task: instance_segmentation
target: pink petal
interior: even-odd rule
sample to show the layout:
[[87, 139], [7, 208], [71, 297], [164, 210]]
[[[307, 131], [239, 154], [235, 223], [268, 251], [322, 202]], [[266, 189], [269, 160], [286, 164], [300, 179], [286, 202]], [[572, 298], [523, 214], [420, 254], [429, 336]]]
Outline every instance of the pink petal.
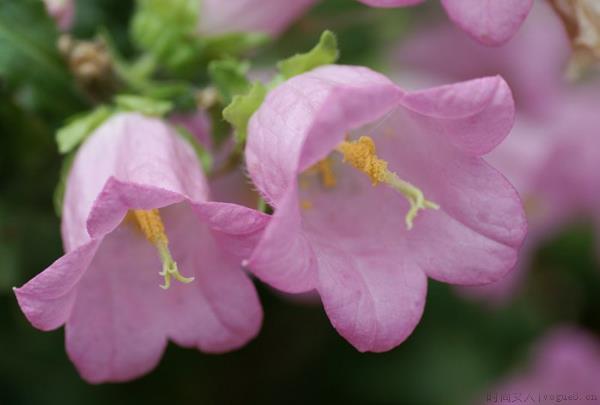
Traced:
[[264, 234], [253, 252], [251, 258], [244, 264], [258, 277], [272, 286], [286, 292], [295, 293], [308, 291], [316, 287], [317, 274], [314, 254], [310, 243], [302, 230], [302, 222], [299, 212], [297, 192], [293, 189], [280, 202]]
[[37, 328], [46, 331], [55, 329], [63, 325], [70, 315], [76, 296], [76, 287], [93, 258], [100, 243], [96, 241], [91, 241], [72, 251], [59, 259], [44, 271], [20, 288], [14, 289], [19, 305], [29, 321]]
[[[208, 194], [208, 189], [193, 149], [167, 125], [159, 120], [132, 113], [115, 115], [101, 126], [82, 146], [78, 152], [69, 177], [65, 197], [62, 229], [66, 251], [70, 250], [88, 241], [90, 237], [88, 231], [97, 236], [107, 233], [121, 222], [127, 208], [144, 208], [164, 206], [185, 199], [196, 201], [206, 201]], [[199, 170], [189, 170], [195, 167]]]
[[[376, 119], [392, 109], [398, 102], [402, 95], [402, 91], [384, 76], [365, 68], [359, 67], [333, 65], [319, 68], [290, 80], [269, 94], [259, 110], [254, 114], [249, 124], [249, 131], [252, 135], [248, 140], [246, 151], [246, 160], [249, 174], [257, 187], [268, 202], [276, 205], [288, 189], [296, 180], [297, 173], [306, 169], [330, 152], [343, 138], [346, 130]], [[344, 100], [344, 104], [337, 101]]]
[[225, 224], [226, 230], [220, 225], [214, 228], [190, 219], [195, 215], [191, 208], [183, 205], [169, 207], [163, 210], [163, 215], [167, 232], [172, 241], [172, 250], [174, 257], [183, 273], [193, 275], [196, 279], [189, 285], [178, 284], [173, 286], [173, 293], [165, 296], [168, 301], [165, 316], [169, 324], [169, 336], [177, 343], [184, 346], [193, 346], [207, 352], [220, 353], [241, 347], [258, 334], [262, 320], [262, 309], [256, 292], [252, 283], [246, 274], [240, 269], [240, 262], [245, 252], [243, 249], [225, 249], [222, 240], [214, 233], [224, 233], [233, 238], [237, 237], [239, 242], [245, 240], [247, 250], [251, 249], [249, 235], [260, 231], [264, 226], [264, 222], [268, 217], [250, 210], [230, 204], [220, 208], [218, 203], [214, 203], [212, 209], [220, 213], [213, 216], [212, 221]]
[[508, 134], [513, 126], [515, 110], [511, 92], [505, 81], [498, 76], [469, 81], [406, 94], [403, 100], [403, 105], [408, 109], [422, 116], [420, 120], [422, 125], [426, 125], [429, 131], [445, 137], [458, 147], [471, 154], [482, 155], [494, 149]]
[[167, 344], [166, 328], [162, 305], [164, 293], [159, 287], [161, 263], [153, 246], [130, 224], [124, 224], [105, 237], [93, 261], [78, 286], [77, 298], [66, 326], [66, 345], [69, 356], [85, 380], [92, 383], [124, 381], [141, 376], [156, 366]]
[[293, 0], [289, 1], [273, 0], [232, 0], [228, 1], [218, 0], [201, 0], [200, 5], [200, 11], [199, 32], [204, 35], [216, 35], [237, 32], [261, 32], [276, 35], [283, 31], [314, 4], [317, 0]]
[[[435, 84], [500, 74], [508, 83], [515, 96], [519, 111], [532, 112], [538, 115], [548, 115], [548, 107], [557, 103], [565, 84], [563, 73], [571, 52], [570, 46], [560, 19], [546, 2], [536, 2], [525, 22], [512, 41], [498, 48], [483, 47], [466, 36], [460, 30], [448, 23], [423, 27], [399, 44], [398, 53], [392, 57], [398, 72], [423, 75], [436, 80]], [[536, 58], [531, 58], [531, 49], [536, 49]]]
[[408, 258], [402, 256], [400, 248], [395, 255], [385, 254], [381, 255], [373, 254], [358, 255], [354, 252], [332, 249], [319, 252], [319, 281], [318, 290], [321, 295], [325, 309], [333, 325], [339, 333], [361, 352], [367, 351], [380, 352], [388, 351], [401, 343], [410, 335], [420, 320], [424, 308], [427, 280], [423, 272], [412, 264]]
[[442, 3], [451, 19], [474, 38], [486, 45], [494, 46], [501, 45], [509, 40], [517, 31], [529, 12], [533, 4], [533, 0], [442, 0]]
[[425, 0], [358, 0], [360, 2], [373, 7], [389, 8], [415, 5], [423, 2]]
[[106, 236], [93, 262], [81, 282], [72, 313], [66, 324], [68, 353], [83, 377], [90, 382], [123, 381], [138, 377], [153, 369], [158, 362], [169, 338], [182, 346], [195, 347], [208, 352], [223, 352], [240, 347], [256, 336], [262, 321], [262, 312], [255, 289], [248, 277], [240, 270], [238, 258], [223, 251], [209, 229], [186, 203], [161, 209], [172, 254], [183, 275], [196, 277], [191, 284], [173, 283], [167, 291], [158, 288], [163, 280], [158, 274], [161, 264], [155, 249], [131, 223], [126, 222]]

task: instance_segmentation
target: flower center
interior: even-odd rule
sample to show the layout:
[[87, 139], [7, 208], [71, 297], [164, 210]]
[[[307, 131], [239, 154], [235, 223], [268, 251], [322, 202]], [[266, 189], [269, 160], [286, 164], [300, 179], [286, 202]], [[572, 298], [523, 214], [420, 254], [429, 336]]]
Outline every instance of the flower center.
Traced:
[[169, 242], [168, 238], [165, 232], [164, 225], [160, 216], [158, 208], [149, 210], [132, 210], [133, 216], [140, 229], [147, 239], [150, 242], [155, 246], [161, 259], [163, 268], [159, 275], [164, 276], [164, 284], [159, 286], [164, 289], [169, 289], [171, 282], [171, 278], [175, 278], [176, 280], [186, 284], [193, 281], [195, 277], [185, 277], [180, 274], [177, 264], [173, 259], [168, 246]]
[[361, 136], [357, 141], [344, 141], [335, 149], [343, 155], [343, 161], [364, 173], [370, 178], [373, 186], [383, 183], [400, 193], [409, 201], [410, 208], [405, 218], [407, 229], [412, 229], [414, 220], [420, 210], [429, 209], [439, 209], [439, 205], [431, 201], [425, 199], [422, 191], [410, 183], [402, 179], [395, 173], [388, 169], [388, 162], [382, 159], [377, 156], [375, 143], [371, 137], [367, 136]]

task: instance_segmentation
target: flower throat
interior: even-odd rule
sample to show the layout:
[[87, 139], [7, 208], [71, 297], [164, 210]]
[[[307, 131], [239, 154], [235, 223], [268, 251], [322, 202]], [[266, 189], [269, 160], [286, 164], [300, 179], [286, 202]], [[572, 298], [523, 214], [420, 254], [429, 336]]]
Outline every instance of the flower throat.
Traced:
[[168, 246], [169, 242], [168, 238], [165, 232], [164, 225], [160, 216], [158, 208], [149, 210], [132, 210], [133, 218], [146, 238], [150, 242], [156, 247], [162, 262], [163, 267], [159, 274], [164, 277], [164, 284], [159, 287], [169, 289], [171, 282], [171, 277], [180, 282], [187, 284], [193, 281], [195, 277], [185, 277], [180, 274], [177, 264], [172, 257], [171, 253]]
[[[410, 208], [405, 218], [406, 226], [409, 230], [413, 228], [413, 222], [420, 210], [429, 209], [439, 210], [439, 205], [426, 199], [422, 191], [410, 183], [402, 179], [394, 172], [388, 170], [388, 162], [378, 157], [375, 144], [372, 138], [368, 136], [361, 136], [357, 141], [345, 141], [338, 145], [336, 149], [343, 157], [343, 162], [348, 164], [367, 175], [370, 179], [373, 186], [383, 183], [395, 190], [404, 196], [410, 204]], [[330, 159], [326, 158], [315, 165], [315, 169], [321, 174], [321, 181], [326, 188], [330, 188], [334, 187], [336, 183], [332, 168]]]

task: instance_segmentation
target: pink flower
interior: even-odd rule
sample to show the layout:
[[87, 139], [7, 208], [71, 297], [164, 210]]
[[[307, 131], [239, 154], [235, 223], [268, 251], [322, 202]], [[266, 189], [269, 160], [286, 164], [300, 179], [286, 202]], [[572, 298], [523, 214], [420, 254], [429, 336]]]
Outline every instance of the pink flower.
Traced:
[[429, 77], [435, 83], [446, 83], [450, 81], [465, 80], [483, 76], [500, 74], [509, 84], [514, 94], [518, 111], [530, 114], [549, 115], [550, 104], [559, 102], [561, 93], [565, 91], [564, 70], [569, 60], [570, 48], [568, 40], [558, 16], [546, 3], [536, 2], [523, 26], [512, 41], [498, 48], [492, 49], [480, 46], [467, 38], [451, 24], [444, 24], [419, 28], [414, 34], [401, 43], [399, 49], [393, 55], [394, 66], [403, 73], [410, 72], [418, 72]]
[[517, 402], [520, 394], [520, 402], [527, 403], [554, 404], [558, 403], [579, 404], [588, 404], [600, 398], [600, 390], [598, 386], [598, 377], [600, 373], [600, 343], [596, 337], [574, 328], [563, 327], [552, 332], [543, 338], [536, 346], [529, 366], [524, 370], [513, 375], [496, 385], [487, 395], [492, 397], [487, 402], [483, 400], [477, 402], [489, 404], [493, 401], [493, 396], [509, 395]]
[[[511, 0], [493, 1], [471, 0], [441, 0], [442, 4], [446, 10], [451, 20], [475, 39], [486, 45], [497, 46], [506, 43], [516, 32], [525, 19], [533, 4], [533, 0]], [[424, 0], [358, 0], [373, 7], [397, 7], [414, 5], [422, 2]]]
[[509, 88], [501, 78], [494, 77], [414, 92], [405, 92], [381, 75], [365, 68], [346, 66], [327, 66], [293, 78], [272, 91], [250, 121], [246, 157], [249, 174], [262, 195], [276, 210], [247, 265], [262, 280], [283, 291], [296, 293], [316, 289], [335, 328], [360, 351], [386, 351], [401, 343], [412, 331], [421, 317], [425, 300], [427, 276], [446, 282], [464, 284], [481, 284], [499, 279], [513, 267], [526, 230], [523, 210], [516, 192], [503, 176], [483, 161], [481, 157], [496, 147], [508, 133], [513, 123], [514, 108]]
[[[597, 83], [589, 82], [581, 88], [570, 86], [564, 81], [564, 71], [569, 59], [569, 46], [566, 34], [557, 16], [546, 3], [538, 3], [514, 41], [494, 51], [477, 47], [449, 26], [435, 27], [414, 36], [403, 44], [395, 57], [398, 64], [406, 68], [399, 76], [412, 76], [411, 72], [419, 72], [420, 81], [437, 83], [453, 80], [466, 80], [486, 74], [501, 74], [507, 80], [514, 92], [519, 112], [514, 130], [506, 140], [487, 156], [487, 160], [502, 171], [515, 186], [525, 201], [529, 225], [529, 234], [520, 258], [519, 270], [496, 283], [480, 287], [471, 287], [460, 290], [494, 303], [504, 303], [517, 292], [526, 274], [533, 251], [545, 239], [554, 235], [564, 224], [585, 216], [600, 219], [600, 199], [593, 190], [598, 190], [593, 184], [600, 184], [600, 137], [596, 135], [600, 120], [597, 114], [600, 103]], [[535, 57], [531, 57], [531, 49], [535, 49]], [[437, 48], [441, 52], [426, 52]]]
[[193, 149], [161, 121], [136, 114], [121, 114], [110, 119], [89, 138], [78, 152], [68, 181], [63, 212], [62, 231], [66, 254], [22, 287], [15, 290], [19, 304], [30, 322], [39, 329], [50, 330], [65, 325], [67, 351], [83, 378], [90, 382], [123, 381], [140, 376], [156, 366], [169, 340], [186, 347], [195, 347], [207, 352], [219, 353], [240, 347], [257, 335], [263, 314], [251, 280], [240, 269], [238, 255], [247, 255], [267, 218], [262, 214], [234, 204], [207, 202], [209, 191]]
[[75, 12], [75, 7], [74, 0], [44, 0], [47, 9], [49, 14], [56, 22], [59, 28], [63, 31], [67, 31], [72, 26], [74, 18]]
[[275, 0], [200, 0], [200, 12], [199, 29], [202, 34], [209, 35], [215, 35], [236, 32], [261, 32], [273, 35], [277, 35], [283, 31], [296, 19], [309, 9], [318, 0], [293, 0], [289, 1]]

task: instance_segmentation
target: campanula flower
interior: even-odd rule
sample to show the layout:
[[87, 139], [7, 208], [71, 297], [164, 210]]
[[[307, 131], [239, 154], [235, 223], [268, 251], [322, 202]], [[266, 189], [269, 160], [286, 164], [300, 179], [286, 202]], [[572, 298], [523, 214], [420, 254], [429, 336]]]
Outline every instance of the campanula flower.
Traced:
[[[487, 74], [500, 74], [505, 77], [514, 93], [519, 110], [512, 134], [488, 156], [488, 160], [505, 174], [524, 199], [529, 223], [529, 233], [520, 258], [519, 269], [497, 283], [479, 287], [471, 287], [460, 290], [499, 305], [504, 303], [518, 291], [526, 274], [535, 249], [569, 222], [587, 217], [598, 223], [600, 200], [595, 194], [600, 168], [600, 137], [596, 134], [599, 123], [597, 112], [600, 105], [598, 98], [598, 83], [590, 81], [584, 86], [572, 86], [564, 78], [564, 72], [569, 60], [570, 49], [567, 36], [557, 15], [547, 3], [537, 3], [514, 41], [494, 50], [477, 47], [449, 25], [429, 28], [410, 38], [401, 45], [393, 60], [404, 68], [398, 73], [400, 80], [416, 76], [411, 72], [418, 72], [418, 82], [435, 83], [452, 80], [465, 80]], [[531, 49], [536, 49], [536, 59], [530, 57]], [[425, 51], [433, 48], [441, 50], [433, 53]]]
[[185, 347], [195, 347], [203, 351], [217, 353], [235, 349], [245, 344], [257, 334], [262, 320], [262, 310], [253, 284], [239, 266], [241, 256], [247, 255], [267, 218], [263, 214], [234, 204], [209, 202], [209, 189], [192, 146], [161, 120], [130, 113], [114, 116], [93, 133], [78, 151], [68, 180], [62, 218], [62, 233], [66, 254], [15, 292], [21, 309], [34, 326], [43, 330], [53, 330], [65, 324], [66, 350], [84, 379], [90, 382], [123, 381], [142, 375], [156, 366], [169, 340]]
[[492, 77], [414, 92], [405, 92], [385, 77], [366, 68], [332, 65], [294, 77], [272, 91], [250, 121], [246, 152], [248, 172], [258, 190], [275, 211], [259, 243], [246, 264], [259, 278], [281, 290], [294, 293], [317, 290], [333, 326], [360, 351], [386, 351], [401, 343], [412, 332], [423, 312], [428, 277], [449, 283], [480, 284], [496, 281], [512, 269], [526, 231], [526, 223], [519, 197], [508, 181], [481, 158], [502, 141], [513, 125], [514, 107], [510, 90], [500, 77]]

